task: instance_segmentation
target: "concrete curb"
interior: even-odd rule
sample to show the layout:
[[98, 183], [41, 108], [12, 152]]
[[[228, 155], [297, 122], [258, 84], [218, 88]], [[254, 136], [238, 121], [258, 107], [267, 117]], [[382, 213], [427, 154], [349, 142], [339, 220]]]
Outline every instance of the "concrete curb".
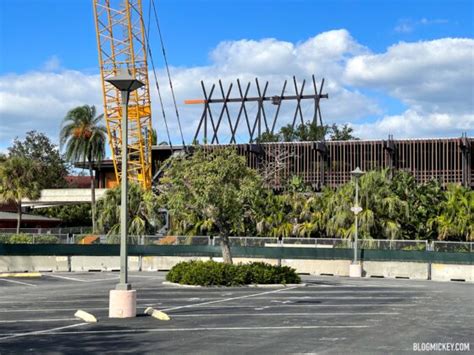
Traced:
[[191, 285], [175, 283], [167, 281], [163, 281], [162, 283], [163, 285], [180, 287], [185, 288], [222, 288], [235, 287], [258, 288], [276, 288], [299, 287], [305, 287], [308, 285], [304, 283], [296, 284], [253, 284], [247, 285], [225, 286], [211, 286]]
[[37, 272], [27, 272], [23, 273], [0, 273], [0, 278], [14, 277], [17, 278], [26, 278], [41, 277], [42, 275], [41, 273]]

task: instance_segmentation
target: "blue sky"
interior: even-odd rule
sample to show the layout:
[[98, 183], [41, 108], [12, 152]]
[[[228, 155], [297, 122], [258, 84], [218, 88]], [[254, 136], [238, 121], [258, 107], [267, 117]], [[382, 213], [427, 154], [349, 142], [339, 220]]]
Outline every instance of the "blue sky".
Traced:
[[[428, 1], [410, 0], [388, 1], [304, 1], [276, 0], [204, 1], [156, 0], [169, 61], [178, 84], [192, 88], [178, 93], [180, 100], [191, 94], [200, 97], [199, 80], [216, 78], [209, 72], [216, 72], [229, 81], [241, 75], [267, 77], [275, 81], [295, 73], [302, 79], [310, 74], [310, 69], [302, 69], [312, 57], [299, 58], [301, 50], [316, 41], [314, 67], [318, 77], [326, 77], [332, 85], [335, 100], [327, 104], [328, 121], [353, 124], [366, 138], [383, 138], [391, 131], [397, 136], [408, 135], [406, 130], [396, 130], [396, 123], [414, 125], [423, 121], [435, 122], [435, 130], [420, 131], [421, 135], [432, 136], [455, 135], [463, 131], [472, 134], [474, 128], [472, 86], [470, 71], [474, 71], [474, 56], [472, 42], [474, 35], [474, 1]], [[57, 81], [59, 85], [69, 86], [69, 79], [76, 85], [90, 80], [84, 92], [97, 88], [98, 59], [92, 5], [90, 0], [0, 0], [0, 149], [5, 149], [14, 137], [30, 129], [44, 130], [56, 140], [55, 130], [65, 113], [65, 107], [57, 110], [50, 107], [36, 108], [39, 82]], [[268, 51], [270, 60], [278, 61], [286, 44], [292, 44], [292, 59], [274, 67], [274, 72], [262, 71], [260, 67], [245, 66], [237, 57], [246, 55], [248, 50]], [[80, 104], [80, 99], [91, 99], [88, 103], [100, 105], [100, 86], [95, 96], [79, 95], [76, 100], [62, 92], [57, 92], [49, 83], [43, 92], [52, 102], [69, 100], [70, 104]], [[432, 95], [418, 83], [413, 83], [407, 75], [394, 75], [401, 70], [419, 72], [421, 80], [429, 87], [437, 86], [436, 72], [450, 70], [442, 89]], [[379, 79], [357, 71], [359, 67], [367, 71], [384, 66], [384, 61], [404, 63], [404, 55], [412, 61], [412, 67], [394, 66], [392, 73], [381, 73]], [[443, 88], [457, 87], [464, 88], [461, 102], [436, 102]], [[191, 127], [199, 117], [199, 111], [185, 111]], [[157, 59], [160, 53], [158, 39], [154, 35], [151, 44]], [[443, 127], [451, 127], [456, 117], [463, 117], [460, 125], [444, 132]], [[451, 61], [467, 68], [460, 72], [448, 66]], [[344, 47], [335, 54], [330, 47], [340, 41]], [[419, 63], [425, 55], [440, 59]], [[7, 101], [22, 108], [5, 108]], [[153, 124], [160, 130], [160, 120], [157, 116]], [[145, 14], [150, 0], [143, 0]], [[15, 82], [14, 88], [9, 88], [6, 83]], [[32, 72], [36, 82], [29, 82]], [[41, 115], [37, 111], [47, 112], [49, 116]], [[270, 54], [276, 47], [275, 58]], [[317, 57], [326, 50], [328, 55]], [[453, 41], [459, 39], [469, 40], [465, 42]], [[339, 110], [344, 104], [348, 110]]]

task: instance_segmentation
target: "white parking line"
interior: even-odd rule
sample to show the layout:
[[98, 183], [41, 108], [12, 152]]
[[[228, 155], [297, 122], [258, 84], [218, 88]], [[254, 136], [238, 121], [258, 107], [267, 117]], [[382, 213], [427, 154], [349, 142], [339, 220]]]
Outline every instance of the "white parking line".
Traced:
[[[161, 311], [168, 311], [178, 309], [194, 307], [198, 307], [204, 305], [219, 303], [235, 300], [239, 299], [243, 299], [253, 297], [261, 296], [262, 295], [275, 293], [280, 292], [284, 289], [277, 289], [279, 290], [275, 290], [264, 292], [247, 295], [240, 296], [223, 299], [218, 300], [214, 301], [204, 302], [193, 304], [162, 309]], [[295, 289], [299, 287], [297, 286], [293, 287], [288, 289]]]
[[106, 281], [115, 280], [119, 279], [119, 276], [113, 278], [97, 279], [87, 280], [76, 278], [51, 274], [47, 276], [50, 277], [62, 279], [79, 282], [89, 283], [101, 281]]
[[37, 285], [36, 284], [32, 284], [24, 282], [16, 281], [17, 280], [12, 280], [8, 279], [0, 278], [0, 281], [10, 282], [12, 283], [24, 285], [33, 287], [37, 287]]
[[0, 320], [0, 323], [12, 323], [31, 322], [52, 322], [71, 321], [75, 321], [78, 319], [74, 318], [60, 318], [56, 319], [30, 319], [10, 320]]
[[28, 336], [32, 336], [46, 334], [61, 334], [61, 332], [57, 332], [58, 330], [67, 329], [86, 325], [89, 323], [78, 323], [80, 324], [76, 324], [60, 327], [45, 330], [37, 331], [23, 333], [5, 334], [1, 334], [0, 342], [1, 341], [19, 337]]
[[[49, 330], [37, 332], [24, 333], [11, 335], [7, 334], [0, 334], [0, 336], [10, 335], [6, 337], [0, 338], [0, 341], [6, 339], [21, 336], [31, 335], [32, 336], [46, 333], [52, 335], [69, 335], [92, 334], [116, 334], [139, 333], [162, 332], [185, 332], [208, 331], [263, 331], [286, 330], [323, 329], [365, 328], [374, 327], [370, 325], [361, 325], [343, 324], [341, 325], [324, 325], [302, 326], [279, 326], [257, 327], [219, 327], [173, 328], [160, 328], [138, 329], [126, 329], [104, 330], [65, 331], [63, 332]], [[88, 323], [82, 323], [73, 326], [85, 325]], [[62, 327], [55, 330], [65, 329], [67, 327]]]
[[306, 317], [321, 316], [335, 316], [368, 315], [372, 316], [377, 315], [398, 315], [401, 313], [395, 312], [332, 312], [310, 313], [304, 312], [306, 313], [214, 313], [206, 314], [208, 313], [194, 314], [179, 314], [169, 313], [172, 318], [179, 317], [183, 318], [190, 317], [229, 317], [227, 316], [238, 317], [242, 316], [249, 317], [264, 317], [279, 316], [277, 317], [286, 316], [302, 316]]

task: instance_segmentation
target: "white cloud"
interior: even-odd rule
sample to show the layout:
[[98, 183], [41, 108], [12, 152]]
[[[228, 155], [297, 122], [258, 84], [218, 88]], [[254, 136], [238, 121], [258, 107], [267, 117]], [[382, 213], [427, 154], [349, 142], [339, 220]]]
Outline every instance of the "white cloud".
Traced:
[[[292, 75], [296, 75], [300, 84], [306, 78], [307, 93], [311, 88], [311, 75], [315, 74], [319, 83], [322, 77], [326, 78], [325, 92], [329, 93], [329, 99], [321, 102], [324, 123], [351, 123], [363, 138], [382, 138], [391, 133], [397, 137], [408, 136], [459, 135], [462, 130], [472, 134], [474, 127], [473, 117], [473, 39], [442, 39], [434, 41], [413, 43], [400, 43], [388, 48], [385, 53], [375, 54], [355, 40], [348, 31], [342, 29], [322, 33], [299, 43], [294, 43], [273, 39], [229, 41], [220, 44], [210, 53], [211, 65], [196, 67], [172, 67], [171, 70], [186, 142], [191, 142], [202, 112], [202, 105], [183, 105], [185, 99], [202, 98], [200, 80], [205, 81], [207, 89], [221, 78], [225, 88], [234, 82], [233, 97], [238, 95], [235, 79], [240, 78], [242, 86], [258, 77], [262, 85], [269, 80], [268, 95], [279, 95], [284, 80], [289, 80], [285, 95], [294, 95]], [[8, 145], [13, 138], [33, 129], [45, 132], [56, 142], [61, 122], [68, 110], [78, 105], [95, 104], [101, 112], [102, 104], [100, 76], [60, 68], [59, 70], [0, 76], [0, 148]], [[158, 75], [164, 98], [164, 106], [174, 144], [181, 143], [165, 69], [160, 69]], [[386, 108], [382, 109], [376, 99], [365, 93], [364, 88], [374, 89], [400, 100], [407, 108], [404, 113], [397, 115]], [[159, 141], [167, 140], [154, 81], [150, 83], [153, 107], [153, 125], [158, 131]], [[294, 105], [285, 103], [280, 115], [279, 127], [293, 119]], [[304, 103], [303, 110], [308, 120], [312, 117], [312, 103]], [[387, 115], [368, 124], [363, 118], [379, 116], [383, 112]], [[256, 115], [256, 104], [248, 104], [249, 116]], [[243, 128], [239, 133], [241, 141], [246, 140]], [[59, 60], [52, 60], [51, 69], [60, 64]], [[273, 116], [272, 105], [267, 112], [269, 119]], [[222, 97], [217, 86], [214, 97]], [[256, 95], [253, 83], [251, 95]], [[219, 111], [216, 106], [214, 113], [218, 117]]]
[[409, 43], [400, 43], [389, 47], [385, 53], [360, 55], [349, 60], [345, 73], [346, 80], [353, 85], [378, 89], [388, 93], [392, 96], [399, 99], [407, 105], [416, 108], [419, 112], [461, 114], [474, 111], [474, 39], [460, 39], [446, 38], [432, 41]]
[[62, 69], [61, 64], [61, 62], [58, 56], [54, 55], [53, 54], [43, 65], [43, 70], [48, 71], [58, 71]]
[[393, 115], [384, 117], [376, 122], [357, 124], [353, 125], [356, 135], [364, 139], [373, 139], [386, 137], [392, 133], [396, 139], [406, 138], [437, 137], [447, 137], [460, 136], [464, 131], [472, 136], [474, 127], [474, 113], [458, 115], [453, 115], [442, 113], [421, 114], [414, 110], [410, 109], [399, 115]]
[[400, 19], [394, 29], [395, 32], [402, 33], [406, 34], [415, 31], [416, 28], [422, 26], [435, 25], [446, 24], [450, 22], [446, 19], [432, 19], [422, 18], [418, 20], [408, 19]]
[[101, 93], [99, 75], [87, 75], [77, 71], [63, 71], [59, 73], [47, 72], [31, 72], [21, 75], [10, 74], [0, 77], [0, 141], [7, 145], [17, 136], [22, 137], [27, 131], [36, 130], [47, 133], [53, 140], [57, 141], [59, 129], [63, 118], [71, 108], [85, 104], [93, 104], [101, 108]]

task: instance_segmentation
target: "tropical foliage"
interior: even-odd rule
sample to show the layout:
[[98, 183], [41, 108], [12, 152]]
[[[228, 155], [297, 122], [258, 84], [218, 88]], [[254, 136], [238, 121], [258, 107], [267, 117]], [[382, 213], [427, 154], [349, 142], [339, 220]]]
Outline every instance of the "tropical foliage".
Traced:
[[96, 232], [95, 207], [95, 181], [93, 171], [93, 162], [99, 163], [105, 156], [106, 129], [101, 123], [103, 115], [96, 115], [96, 110], [94, 106], [84, 105], [73, 109], [68, 112], [64, 119], [60, 135], [60, 142], [64, 150], [65, 159], [73, 163], [81, 162], [88, 165], [91, 182], [91, 197], [92, 220], [93, 232]]
[[[156, 196], [153, 192], [144, 190], [137, 184], [130, 184], [128, 191], [128, 233], [132, 238], [131, 243], [138, 236], [154, 234], [160, 223], [160, 217], [159, 203]], [[109, 242], [114, 243], [118, 242], [120, 231], [120, 216], [121, 190], [120, 186], [106, 192], [104, 197], [97, 202], [98, 224], [98, 231], [101, 233], [107, 233]]]
[[30, 159], [35, 161], [38, 166], [38, 174], [36, 178], [39, 185], [40, 189], [65, 187], [66, 183], [65, 177], [68, 175], [68, 168], [60, 154], [58, 149], [44, 133], [31, 131], [26, 134], [25, 140], [15, 139], [12, 146], [8, 148], [9, 156]]
[[229, 148], [210, 152], [199, 149], [190, 156], [173, 157], [166, 169], [159, 188], [161, 201], [169, 210], [178, 232], [204, 233], [212, 235], [219, 235], [222, 241], [221, 246], [225, 263], [232, 263], [228, 236], [233, 235], [238, 235], [246, 231], [246, 225], [261, 217], [261, 205], [259, 209], [254, 205], [264, 196], [262, 180], [255, 170], [249, 168], [246, 163], [245, 158], [238, 155], [234, 149]]
[[283, 142], [306, 141], [319, 141], [323, 140], [327, 137], [333, 140], [357, 140], [358, 138], [353, 135], [353, 129], [346, 124], [340, 127], [334, 123], [332, 126], [326, 125], [320, 125], [316, 122], [306, 121], [308, 122], [298, 124], [293, 127], [291, 123], [280, 128], [279, 132], [275, 133], [265, 132], [260, 135], [256, 140], [256, 142]]
[[31, 159], [14, 156], [6, 159], [0, 165], [0, 202], [12, 202], [16, 204], [18, 213], [17, 228], [17, 235], [20, 231], [22, 216], [22, 199], [27, 198], [33, 200], [39, 198], [41, 190], [38, 176], [40, 169], [39, 164], [35, 161]]

